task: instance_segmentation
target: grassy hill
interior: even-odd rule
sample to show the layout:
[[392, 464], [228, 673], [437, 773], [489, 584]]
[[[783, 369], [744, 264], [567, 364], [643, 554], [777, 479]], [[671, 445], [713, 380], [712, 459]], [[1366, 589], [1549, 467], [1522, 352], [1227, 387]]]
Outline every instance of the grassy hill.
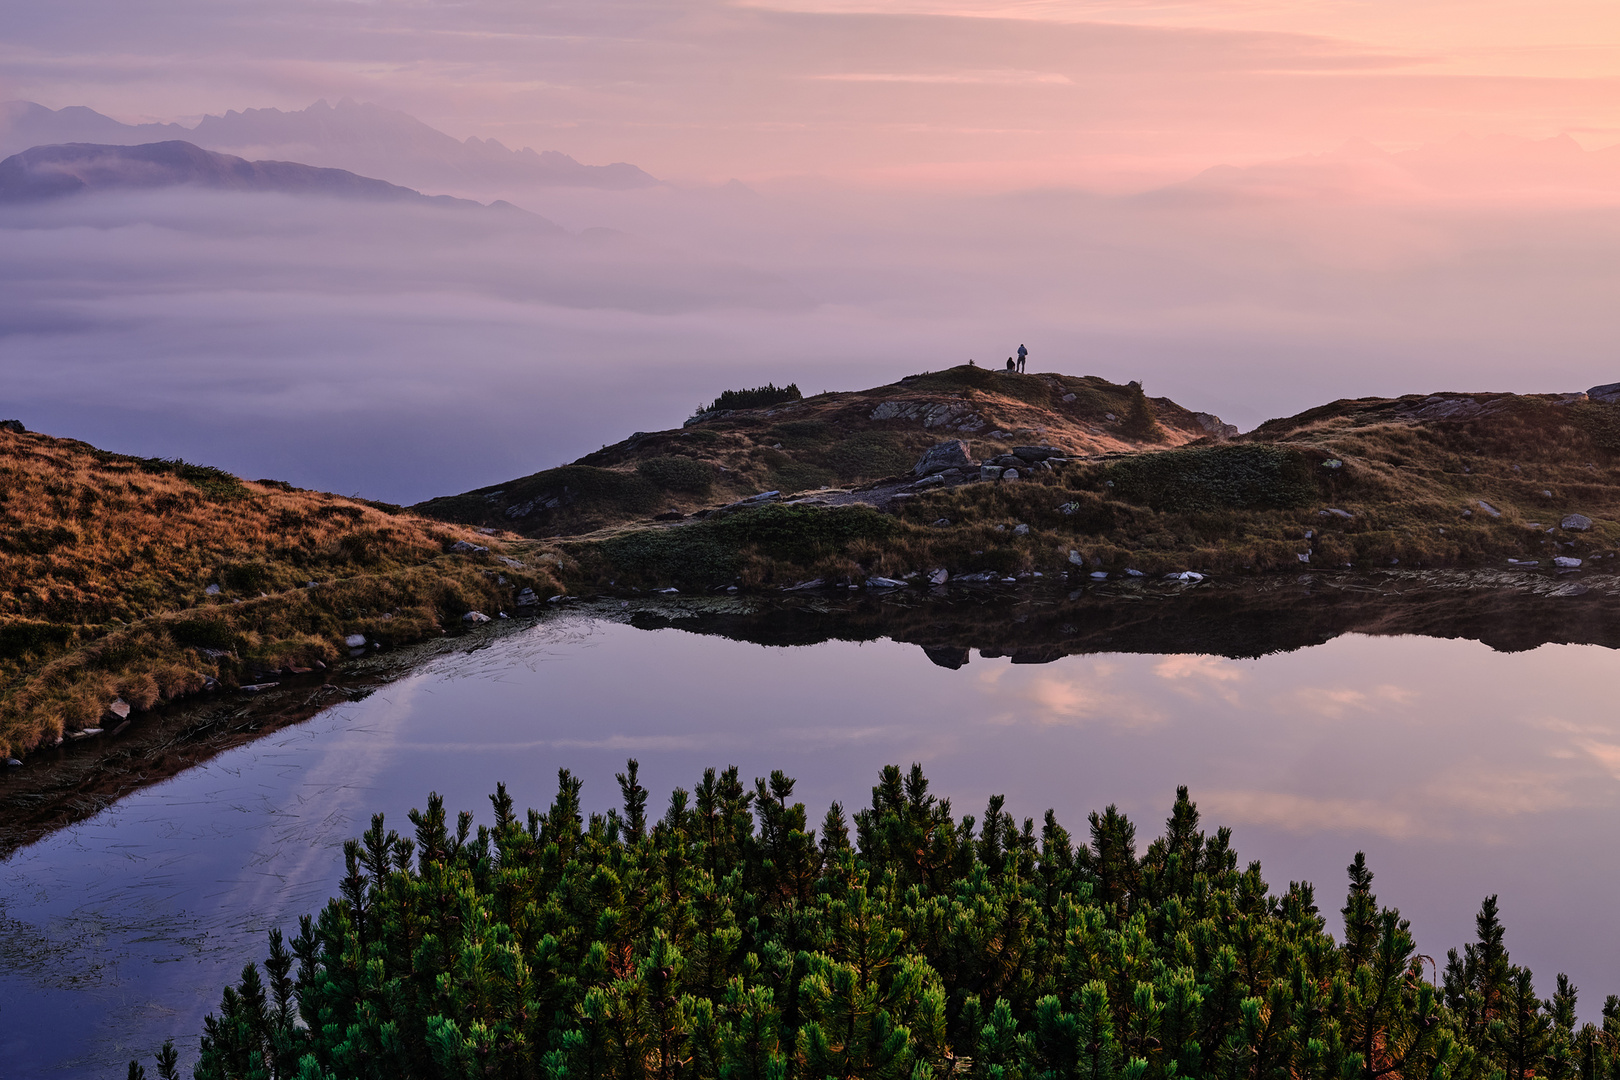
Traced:
[[[213, 468], [108, 453], [79, 442], [19, 431], [0, 426], [0, 755], [20, 754], [94, 727], [119, 725], [126, 718], [106, 710], [118, 698], [137, 712], [186, 693], [263, 682], [284, 671], [313, 668], [347, 654], [346, 637], [361, 633], [371, 647], [402, 643], [457, 624], [467, 610], [508, 608], [521, 587], [555, 592], [556, 556], [505, 545], [481, 534], [364, 501], [297, 489], [275, 481], [245, 481]], [[452, 553], [458, 540], [492, 551]]]
[[[412, 508], [445, 521], [493, 526], [560, 540], [589, 584], [776, 587], [818, 577], [829, 583], [858, 583], [871, 576], [914, 579], [944, 568], [951, 576], [1200, 571], [1239, 574], [1291, 569], [1462, 566], [1609, 557], [1620, 536], [1620, 409], [1575, 395], [1447, 394], [1338, 401], [1236, 436], [1212, 417], [1095, 377], [1023, 376], [962, 366], [858, 393], [832, 394], [764, 408], [704, 413], [681, 429], [636, 435], [569, 465]], [[995, 461], [1020, 444], [1041, 443], [1062, 449], [1063, 460], [1021, 469], [1018, 481], [984, 481], [973, 468], [942, 486], [914, 488], [907, 470], [927, 448], [946, 438], [963, 438], [975, 460]], [[1571, 514], [1591, 519], [1587, 529], [1560, 527]], [[753, 504], [743, 501], [772, 489], [782, 495]]]
[[[1187, 569], [1237, 576], [1283, 570], [1506, 566], [1606, 568], [1620, 539], [1620, 407], [1572, 395], [1449, 394], [1338, 401], [1239, 435], [1215, 418], [1101, 379], [956, 368], [857, 393], [826, 394], [753, 408], [704, 410], [680, 429], [638, 434], [566, 466], [403, 510], [177, 462], [132, 458], [0, 425], [0, 753], [16, 754], [125, 719], [107, 708], [117, 700], [138, 711], [187, 693], [266, 682], [344, 657], [357, 633], [370, 650], [459, 628], [466, 612], [516, 609], [519, 595], [678, 586], [681, 590], [863, 584], [880, 575], [922, 586], [942, 571], [959, 580], [1156, 575]], [[919, 456], [946, 438], [965, 441], [973, 463], [920, 487], [910, 469]], [[1047, 447], [1011, 481], [977, 465], [1029, 446]]]

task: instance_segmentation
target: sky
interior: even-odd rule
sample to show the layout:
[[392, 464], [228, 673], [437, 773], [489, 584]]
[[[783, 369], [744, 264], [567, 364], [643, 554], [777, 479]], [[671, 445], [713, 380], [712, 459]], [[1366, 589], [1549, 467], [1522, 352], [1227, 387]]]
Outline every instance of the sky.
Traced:
[[504, 480], [567, 461], [635, 431], [669, 428], [726, 387], [796, 381], [806, 390], [855, 389], [968, 360], [995, 362], [1026, 342], [1036, 367], [1126, 380], [1247, 427], [1342, 396], [1459, 390], [1573, 391], [1620, 378], [1612, 353], [1620, 225], [1620, 71], [1620, 8], [1589, 2], [1151, 2], [924, 0], [493, 2], [104, 2], [10, 5], [0, 14], [0, 98], [90, 107], [119, 119], [194, 122], [205, 114], [353, 99], [405, 111], [452, 135], [562, 151], [586, 163], [633, 162], [666, 183], [639, 191], [534, 188], [470, 177], [447, 193], [516, 202], [574, 234], [550, 238], [452, 215], [183, 191], [0, 209], [0, 409], [35, 428], [124, 451], [207, 461], [242, 473], [403, 502]]

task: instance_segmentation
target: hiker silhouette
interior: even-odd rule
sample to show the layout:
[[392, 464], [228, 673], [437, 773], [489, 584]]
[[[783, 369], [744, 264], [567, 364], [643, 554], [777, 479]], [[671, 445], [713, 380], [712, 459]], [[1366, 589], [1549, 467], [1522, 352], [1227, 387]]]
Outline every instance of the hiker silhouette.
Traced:
[[1006, 364], [1006, 370], [1013, 373], [1016, 369], [1015, 361], [1012, 357], [1008, 357]]
[[1026, 360], [1028, 351], [1024, 345], [1020, 344], [1017, 351], [1017, 371], [1022, 374], [1025, 370]]

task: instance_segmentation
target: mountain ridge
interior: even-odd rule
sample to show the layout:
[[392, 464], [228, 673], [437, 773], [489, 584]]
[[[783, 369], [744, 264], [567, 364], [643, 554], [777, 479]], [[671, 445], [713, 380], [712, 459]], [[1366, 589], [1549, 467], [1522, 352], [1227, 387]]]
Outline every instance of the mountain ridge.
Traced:
[[77, 142], [125, 145], [180, 139], [213, 151], [244, 156], [284, 158], [358, 172], [381, 172], [413, 185], [436, 186], [507, 184], [589, 187], [624, 190], [658, 185], [659, 181], [632, 164], [586, 165], [558, 151], [512, 150], [495, 140], [458, 140], [403, 112], [345, 98], [335, 107], [322, 100], [304, 110], [287, 112], [277, 109], [229, 110], [222, 115], [207, 115], [192, 128], [172, 123], [125, 124], [80, 105], [54, 110], [30, 101], [0, 103], [0, 154], [14, 153], [35, 145]]

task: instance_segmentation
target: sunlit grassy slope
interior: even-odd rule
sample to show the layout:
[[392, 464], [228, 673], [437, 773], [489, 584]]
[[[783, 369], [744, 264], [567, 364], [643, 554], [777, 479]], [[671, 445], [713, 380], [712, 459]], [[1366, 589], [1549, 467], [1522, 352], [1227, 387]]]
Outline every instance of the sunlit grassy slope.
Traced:
[[503, 550], [492, 538], [381, 506], [266, 481], [248, 482], [212, 468], [108, 454], [80, 442], [0, 429], [0, 753], [14, 754], [99, 723], [109, 703], [120, 697], [136, 710], [202, 688], [212, 679], [229, 686], [337, 657], [346, 636], [358, 633], [385, 645], [434, 633], [472, 609], [511, 606], [514, 591], [526, 585], [549, 591], [556, 564], [529, 550], [499, 563], [500, 550], [488, 554], [448, 552], [459, 539]]

